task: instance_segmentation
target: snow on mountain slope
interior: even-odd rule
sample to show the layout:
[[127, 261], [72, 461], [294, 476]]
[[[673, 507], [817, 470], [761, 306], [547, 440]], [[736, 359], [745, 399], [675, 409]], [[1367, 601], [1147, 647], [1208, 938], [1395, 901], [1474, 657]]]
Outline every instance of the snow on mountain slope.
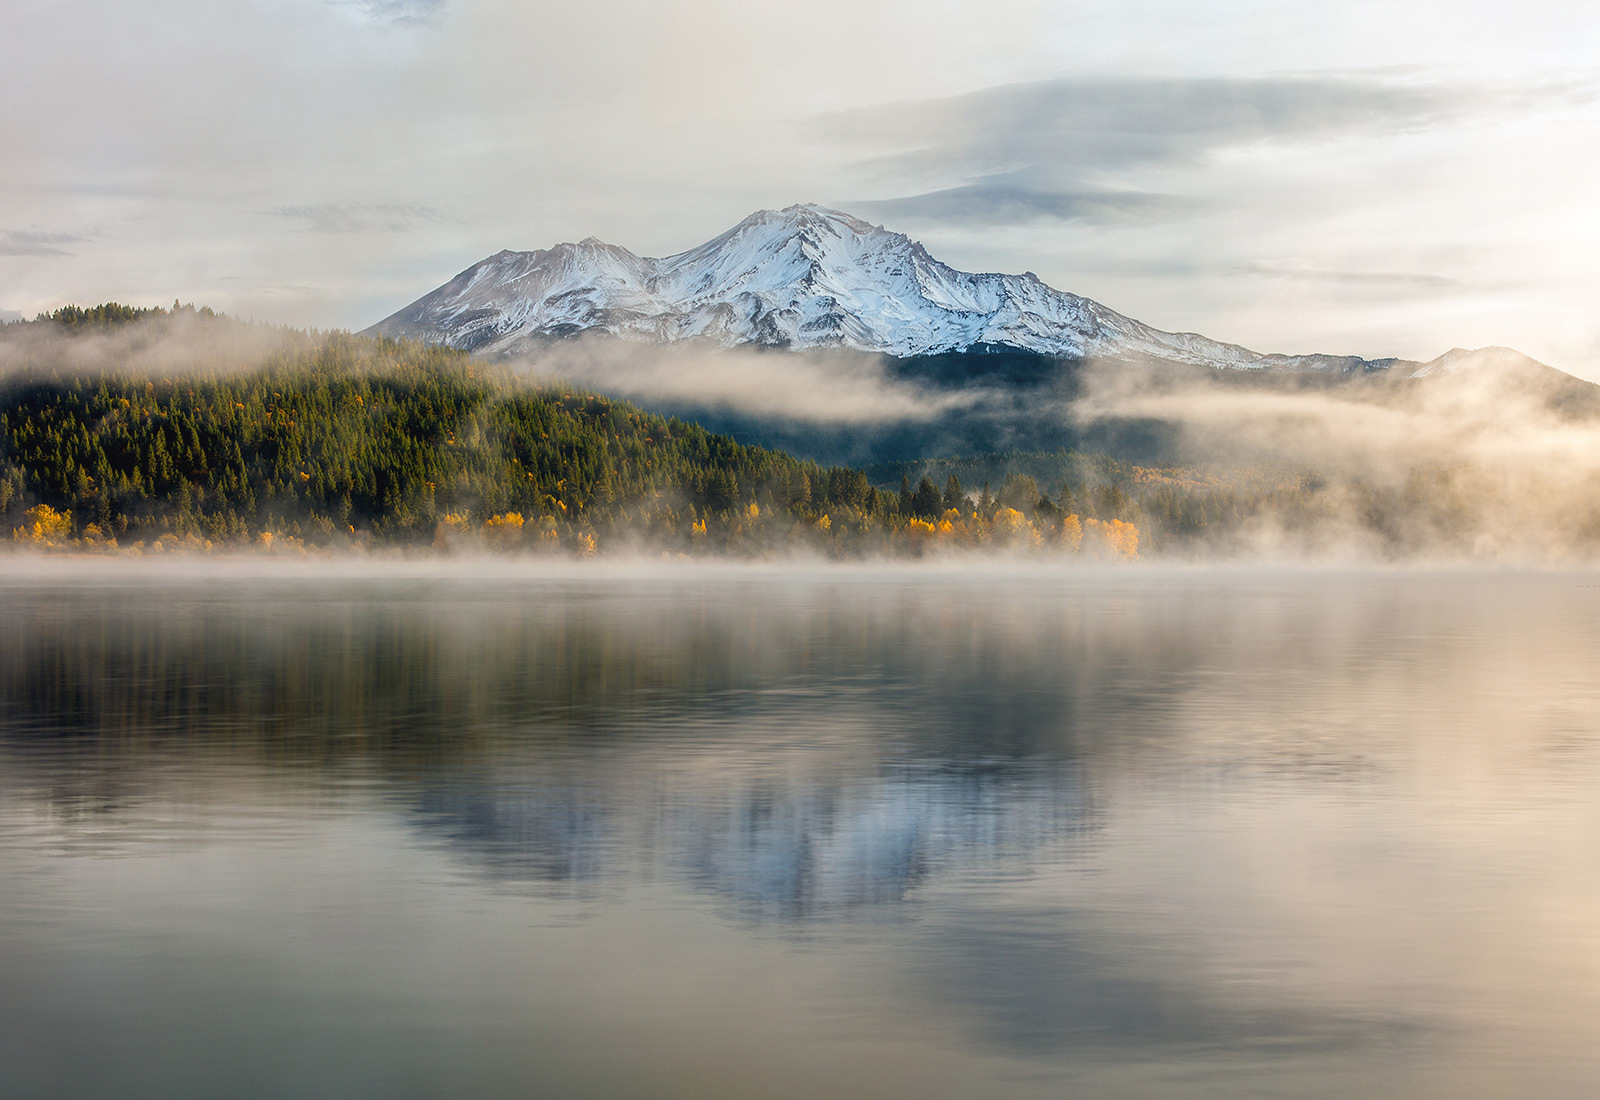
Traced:
[[1365, 361], [1355, 357], [1265, 355], [1196, 335], [1161, 332], [1086, 298], [1050, 288], [1033, 275], [969, 274], [944, 265], [908, 237], [810, 203], [754, 214], [702, 246], [660, 260], [591, 239], [532, 252], [501, 251], [367, 330], [377, 334], [416, 338], [491, 355], [512, 355], [552, 338], [596, 331], [650, 343], [702, 339], [724, 346], [751, 345], [797, 349], [839, 347], [906, 357], [962, 351], [983, 345], [1010, 347], [1054, 357], [1151, 359], [1218, 368], [1346, 372], [1388, 368], [1394, 360]]

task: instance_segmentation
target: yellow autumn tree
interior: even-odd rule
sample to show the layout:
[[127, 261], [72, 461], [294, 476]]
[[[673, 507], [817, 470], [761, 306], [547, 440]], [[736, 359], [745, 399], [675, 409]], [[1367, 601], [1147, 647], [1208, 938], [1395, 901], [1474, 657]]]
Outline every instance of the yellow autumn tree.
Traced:
[[102, 551], [114, 551], [119, 548], [117, 540], [113, 537], [107, 537], [99, 524], [91, 523], [86, 525], [82, 533], [82, 542], [86, 547]]
[[437, 524], [433, 546], [437, 549], [445, 549], [468, 533], [471, 529], [469, 518], [466, 513], [446, 513]]
[[549, 516], [545, 516], [540, 520], [534, 540], [537, 547], [542, 550], [555, 550], [559, 545], [560, 538], [555, 519]]
[[511, 549], [520, 543], [525, 521], [521, 513], [509, 512], [491, 516], [481, 526], [486, 541], [490, 546], [500, 549]]
[[1118, 520], [1102, 521], [1091, 519], [1085, 523], [1085, 545], [1098, 555], [1132, 561], [1138, 557], [1138, 530], [1134, 524]]
[[1059, 538], [1062, 549], [1069, 553], [1074, 554], [1079, 552], [1083, 543], [1084, 533], [1080, 517], [1075, 514], [1070, 514], [1063, 519]]
[[1031, 545], [1037, 542], [1037, 535], [1027, 517], [1021, 512], [1013, 508], [1003, 507], [996, 512], [991, 524], [991, 536], [998, 545], [1010, 547], [1021, 547]]
[[933, 523], [917, 518], [910, 518], [907, 522], [906, 534], [908, 547], [919, 553], [925, 550], [936, 538], [937, 529]]
[[13, 529], [13, 539], [18, 542], [41, 547], [52, 547], [61, 545], [70, 539], [72, 528], [71, 511], [57, 511], [48, 505], [40, 504], [24, 513], [24, 525]]

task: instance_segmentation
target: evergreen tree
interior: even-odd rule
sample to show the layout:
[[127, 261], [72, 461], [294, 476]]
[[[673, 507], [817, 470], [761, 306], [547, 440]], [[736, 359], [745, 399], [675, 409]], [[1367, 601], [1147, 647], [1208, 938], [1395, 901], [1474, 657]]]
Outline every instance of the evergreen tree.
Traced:
[[963, 511], [969, 506], [958, 477], [953, 473], [948, 476], [943, 497], [943, 504], [946, 509], [955, 509]]

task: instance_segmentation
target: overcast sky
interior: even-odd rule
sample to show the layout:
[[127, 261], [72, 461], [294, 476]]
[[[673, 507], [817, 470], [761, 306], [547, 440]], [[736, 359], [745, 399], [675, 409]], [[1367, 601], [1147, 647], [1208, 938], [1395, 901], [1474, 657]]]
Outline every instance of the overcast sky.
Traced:
[[965, 270], [1027, 271], [1165, 329], [1190, 330], [1268, 351], [1431, 357], [1453, 346], [1510, 345], [1585, 377], [1600, 377], [1600, 11], [1594, 0], [1106, 0], [816, 0], [802, 5], [740, 0], [155, 0], [9, 0], [0, 19], [0, 310], [30, 314], [68, 302], [193, 300], [247, 316], [314, 326], [365, 327], [499, 248], [531, 249], [591, 235], [655, 256], [695, 246], [756, 209], [816, 200], [908, 233]]

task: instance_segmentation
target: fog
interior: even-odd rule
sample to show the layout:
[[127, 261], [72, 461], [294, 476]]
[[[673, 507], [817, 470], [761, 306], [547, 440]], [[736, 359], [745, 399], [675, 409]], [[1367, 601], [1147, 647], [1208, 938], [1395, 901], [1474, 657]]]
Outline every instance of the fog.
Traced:
[[[507, 386], [571, 383], [735, 432], [743, 442], [796, 450], [803, 457], [860, 465], [892, 445], [920, 458], [1075, 447], [1120, 458], [1123, 471], [1104, 474], [1133, 501], [1124, 517], [1141, 528], [1143, 555], [1214, 561], [1230, 559], [1543, 565], [1592, 562], [1600, 551], [1600, 389], [1506, 349], [1453, 352], [1424, 367], [1410, 363], [1354, 376], [1195, 371], [1166, 364], [1040, 364], [1036, 378], [1003, 366], [958, 367], [953, 375], [850, 351], [799, 353], [582, 339], [554, 342], [509, 364], [483, 364]], [[185, 307], [112, 327], [9, 324], [0, 329], [0, 381], [64, 373], [164, 378], [250, 372], [285, 354], [311, 352], [334, 335], [249, 324]], [[688, 550], [638, 530], [620, 514], [600, 529], [606, 553], [626, 560]], [[794, 561], [819, 560], [830, 551], [815, 536], [783, 538], [752, 523], [760, 542], [746, 551]], [[929, 545], [916, 553], [950, 560], [1019, 550], [975, 536], [971, 545]], [[451, 529], [433, 547], [470, 560], [494, 541]], [[354, 339], [340, 352], [349, 370], [362, 370], [372, 345]], [[695, 518], [690, 501], [665, 488], [653, 504]], [[1057, 500], [1065, 482], [1044, 477], [1038, 489]], [[792, 524], [781, 503], [761, 527]], [[14, 512], [33, 502], [18, 480]], [[441, 499], [441, 509], [474, 507], [471, 500]]]
[[0, 382], [57, 374], [95, 374], [146, 375], [155, 378], [186, 374], [237, 373], [259, 368], [281, 352], [310, 348], [320, 335], [283, 327], [247, 323], [188, 307], [141, 316], [136, 322], [111, 326], [95, 325], [69, 330], [57, 324], [15, 323], [0, 326]]
[[978, 394], [934, 391], [891, 376], [882, 357], [843, 349], [820, 354], [756, 349], [724, 349], [709, 345], [653, 345], [603, 338], [554, 343], [537, 353], [520, 357], [514, 366], [526, 376], [564, 378], [599, 391], [642, 402], [689, 405], [799, 421], [866, 427], [889, 420], [927, 420], [947, 411], [973, 406]]
[[[1200, 372], [1163, 364], [1095, 361], [1019, 387], [1014, 380], [977, 375], [954, 386], [894, 372], [879, 358], [851, 353], [798, 355], [780, 352], [686, 351], [608, 341], [560, 345], [519, 365], [523, 370], [560, 375], [650, 404], [726, 411], [819, 429], [845, 429], [858, 440], [884, 440], [899, 432], [926, 443], [924, 458], [966, 450], [1025, 450], [1054, 432], [1085, 450], [1122, 448], [1118, 456], [1148, 467], [1181, 467], [1212, 478], [1244, 514], [1165, 550], [1193, 557], [1309, 560], [1529, 563], [1591, 562], [1600, 551], [1600, 389], [1505, 348], [1451, 352], [1427, 367], [1402, 361], [1391, 370], [1344, 376]], [[983, 421], [994, 443], [972, 447], [957, 428]], [[1119, 426], [1144, 425], [1143, 434], [1119, 433]]]
[[1407, 363], [1366, 377], [1265, 379], [1225, 373], [1199, 376], [1102, 364], [1086, 373], [1084, 390], [1072, 411], [1081, 420], [1115, 417], [1150, 418], [1174, 426], [1186, 461], [1228, 469], [1251, 468], [1274, 477], [1284, 492], [1249, 521], [1234, 549], [1258, 553], [1430, 558], [1516, 562], [1592, 560], [1600, 546], [1600, 390], [1504, 348], [1451, 353], [1421, 372]]

